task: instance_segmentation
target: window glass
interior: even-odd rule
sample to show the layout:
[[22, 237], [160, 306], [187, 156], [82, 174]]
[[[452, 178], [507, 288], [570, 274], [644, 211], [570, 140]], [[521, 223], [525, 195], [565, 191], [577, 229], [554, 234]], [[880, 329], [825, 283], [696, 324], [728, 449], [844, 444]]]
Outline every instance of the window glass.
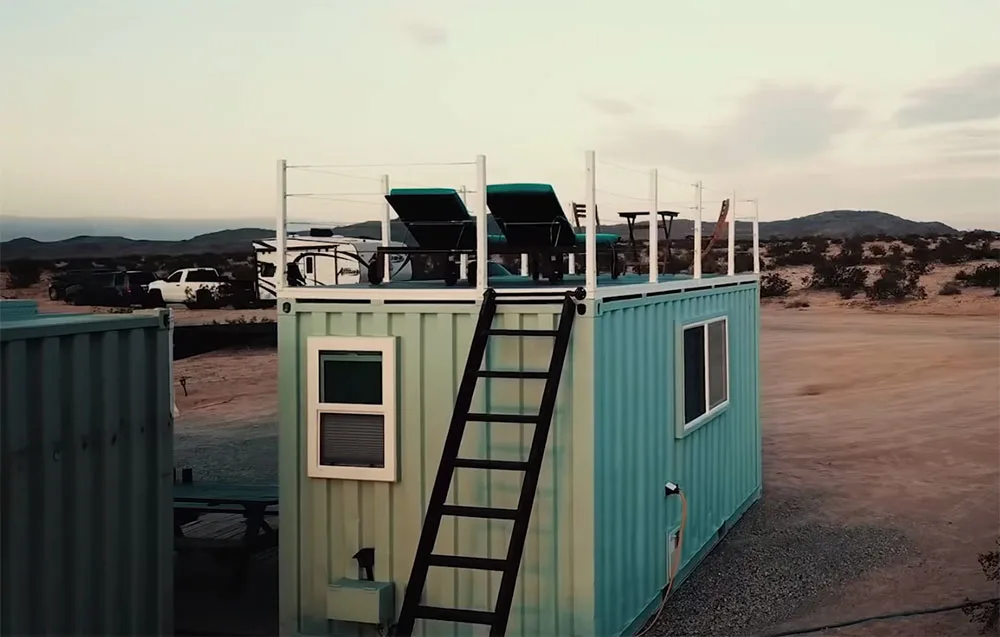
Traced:
[[167, 278], [167, 282], [180, 282], [183, 273], [179, 271], [172, 274]]
[[277, 269], [275, 263], [262, 262], [260, 265], [260, 276], [267, 278], [274, 277]]
[[383, 405], [382, 384], [382, 356], [380, 352], [322, 351], [320, 355], [320, 402], [325, 403]]
[[717, 321], [708, 324], [708, 354], [709, 376], [709, 410], [725, 402], [728, 398], [726, 341], [727, 321]]
[[684, 403], [685, 423], [691, 422], [706, 412], [705, 371], [704, 324], [694, 327], [685, 329], [683, 333]]

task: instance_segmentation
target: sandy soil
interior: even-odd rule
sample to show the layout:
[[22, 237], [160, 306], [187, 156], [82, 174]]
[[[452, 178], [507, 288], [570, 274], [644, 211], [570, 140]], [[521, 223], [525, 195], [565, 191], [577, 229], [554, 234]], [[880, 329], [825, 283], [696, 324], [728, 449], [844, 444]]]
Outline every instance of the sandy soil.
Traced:
[[[822, 493], [825, 516], [832, 522], [883, 524], [898, 528], [917, 546], [918, 559], [873, 572], [847, 589], [833, 593], [818, 609], [794, 621], [795, 626], [830, 623], [911, 608], [938, 606], [997, 595], [997, 586], [989, 586], [976, 561], [978, 553], [994, 548], [1000, 530], [1000, 342], [997, 318], [884, 315], [846, 311], [815, 310], [806, 312], [764, 311], [762, 357], [765, 487]], [[935, 634], [975, 634], [965, 617], [959, 612], [907, 620], [906, 628], [889, 621], [837, 631], [837, 635]]]
[[[848, 585], [827, 590], [794, 613], [794, 620], [776, 628], [806, 627], [908, 609], [938, 606], [997, 595], [997, 586], [988, 584], [977, 563], [977, 554], [993, 549], [1000, 531], [1000, 331], [995, 302], [984, 298], [991, 311], [986, 317], [861, 311], [832, 304], [816, 304], [801, 312], [769, 304], [763, 311], [762, 369], [764, 440], [765, 496], [795, 496], [811, 504], [792, 514], [847, 528], [871, 525], [893, 529], [906, 537], [909, 545], [898, 562], [871, 570]], [[186, 378], [188, 397], [178, 387], [179, 432], [216, 437], [243, 435], [236, 421], [276, 419], [276, 355], [272, 352], [251, 351], [238, 353], [219, 352], [177, 362], [175, 376]], [[831, 635], [974, 635], [975, 629], [960, 611], [898, 621], [872, 623], [825, 633]]]

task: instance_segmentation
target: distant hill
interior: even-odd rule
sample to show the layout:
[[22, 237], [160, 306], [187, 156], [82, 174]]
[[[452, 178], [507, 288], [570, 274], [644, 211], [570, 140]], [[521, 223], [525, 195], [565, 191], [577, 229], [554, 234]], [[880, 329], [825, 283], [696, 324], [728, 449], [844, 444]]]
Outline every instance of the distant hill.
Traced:
[[[54, 260], [71, 258], [228, 253], [249, 253], [252, 240], [273, 237], [273, 230], [261, 228], [240, 228], [202, 234], [186, 240], [172, 241], [138, 240], [117, 236], [79, 236], [57, 241], [39, 241], [29, 238], [18, 238], [0, 243], [0, 257], [5, 261], [16, 259]], [[792, 219], [759, 223], [761, 239], [791, 238], [813, 236], [841, 238], [857, 235], [887, 234], [892, 236], [921, 235], [933, 236], [958, 233], [956, 229], [940, 222], [917, 222], [879, 211], [838, 210], [818, 213]], [[335, 232], [346, 236], [378, 238], [382, 229], [376, 220], [336, 227]], [[693, 220], [676, 218], [671, 228], [671, 238], [680, 239], [693, 234]], [[626, 224], [608, 224], [609, 219], [604, 218], [601, 231], [629, 237]], [[393, 240], [410, 242], [409, 234], [401, 222], [393, 221], [391, 231]], [[736, 222], [736, 233], [739, 238], [748, 238], [753, 234], [750, 222]], [[648, 235], [646, 223], [637, 224], [636, 239], [645, 240]], [[703, 231], [706, 237], [714, 230], [714, 222], [706, 222]], [[490, 232], [497, 232], [496, 224], [490, 216]]]

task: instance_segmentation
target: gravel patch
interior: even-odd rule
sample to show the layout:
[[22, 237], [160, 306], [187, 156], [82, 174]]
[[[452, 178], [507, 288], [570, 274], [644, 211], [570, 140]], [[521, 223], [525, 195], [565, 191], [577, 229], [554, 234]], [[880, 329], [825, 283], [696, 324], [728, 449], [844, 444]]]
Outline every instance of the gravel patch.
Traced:
[[177, 469], [192, 467], [195, 481], [225, 481], [249, 484], [276, 484], [278, 480], [278, 439], [276, 422], [239, 425], [230, 425], [217, 429], [187, 425], [174, 431], [174, 465]]
[[646, 635], [667, 636], [695, 635], [728, 637], [760, 633], [804, 614], [838, 588], [848, 584], [866, 571], [904, 560], [915, 550], [899, 530], [876, 526], [834, 526], [814, 515], [820, 503], [816, 499], [765, 492], [763, 497], [726, 536], [668, 602], [658, 622]]

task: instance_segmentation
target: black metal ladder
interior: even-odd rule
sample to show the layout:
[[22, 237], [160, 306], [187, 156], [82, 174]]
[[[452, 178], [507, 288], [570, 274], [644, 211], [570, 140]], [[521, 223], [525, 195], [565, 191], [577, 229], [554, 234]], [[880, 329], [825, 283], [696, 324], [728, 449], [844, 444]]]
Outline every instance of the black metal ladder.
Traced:
[[[407, 583], [399, 619], [393, 634], [402, 637], [411, 637], [417, 619], [488, 625], [492, 637], [503, 636], [506, 631], [552, 418], [577, 306], [576, 300], [585, 298], [584, 289], [578, 288], [572, 291], [534, 295], [529, 299], [487, 288], [478, 318], [436, 477], [432, 489], [410, 576]], [[487, 611], [427, 606], [421, 603], [429, 568], [433, 566], [501, 572], [502, 576], [494, 611]], [[514, 522], [505, 559], [436, 554], [433, 552], [442, 519], [445, 515], [470, 518], [509, 520]], [[524, 476], [516, 509], [446, 505], [455, 467], [523, 472]], [[522, 423], [535, 425], [527, 460], [509, 461], [458, 457], [463, 436], [468, 422]], [[538, 414], [495, 414], [470, 412], [478, 378], [545, 379]], [[554, 345], [551, 360], [547, 371], [502, 371], [481, 369], [491, 336], [554, 337]], [[561, 303], [562, 308], [558, 325], [554, 330], [494, 329], [492, 325], [499, 303], [524, 304]]]

